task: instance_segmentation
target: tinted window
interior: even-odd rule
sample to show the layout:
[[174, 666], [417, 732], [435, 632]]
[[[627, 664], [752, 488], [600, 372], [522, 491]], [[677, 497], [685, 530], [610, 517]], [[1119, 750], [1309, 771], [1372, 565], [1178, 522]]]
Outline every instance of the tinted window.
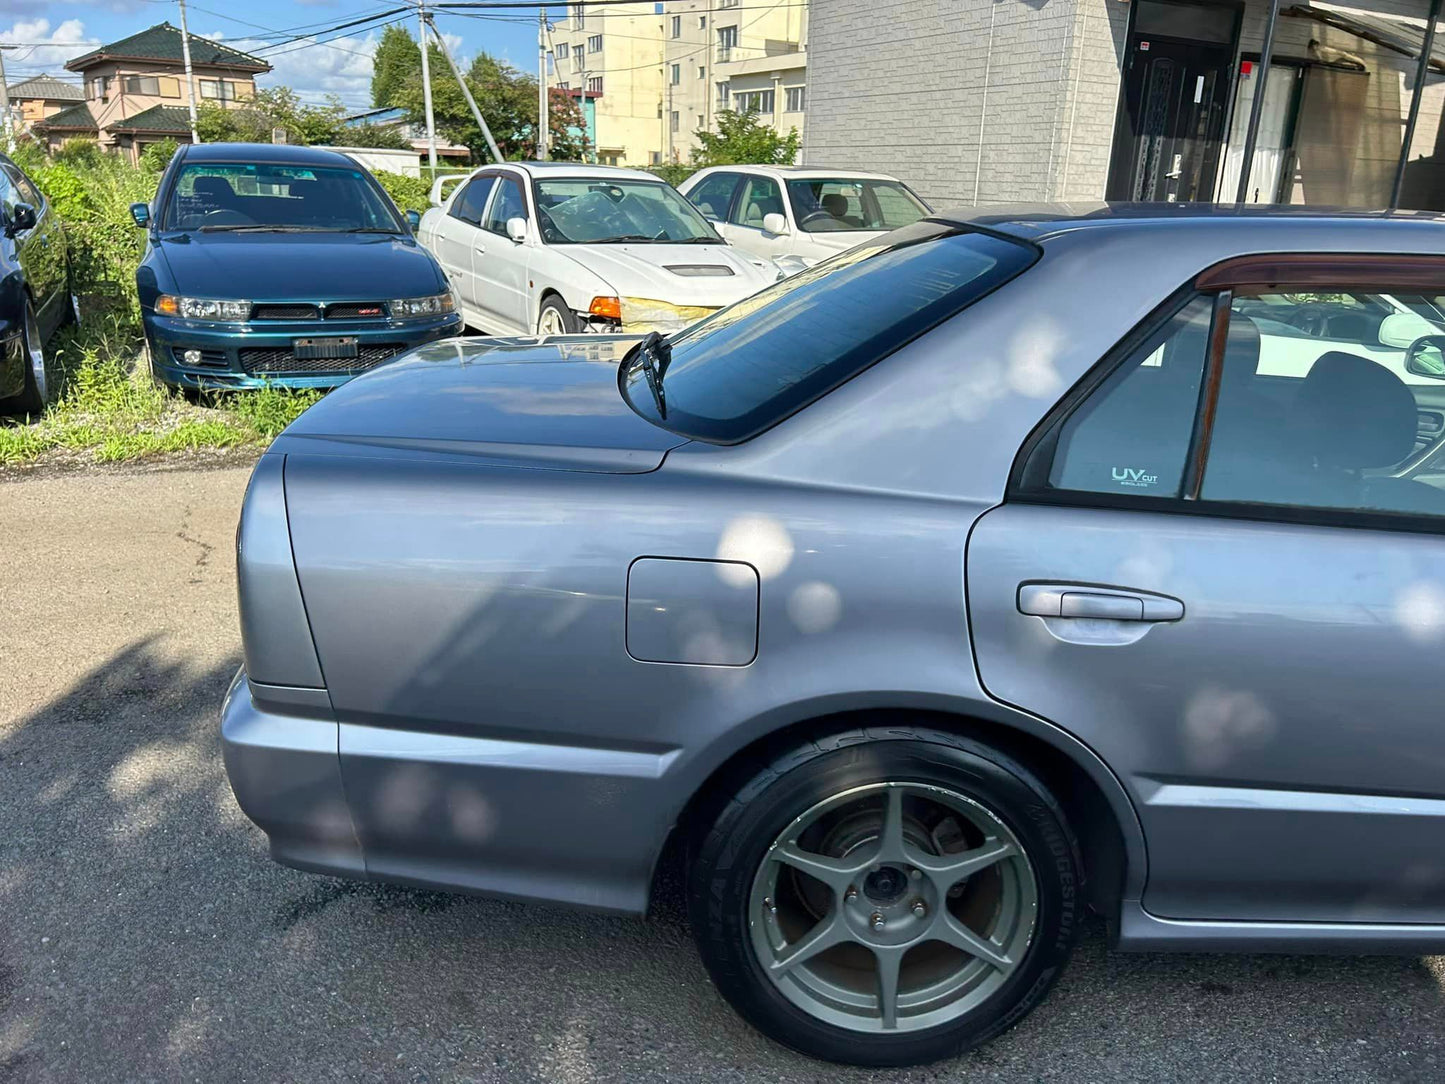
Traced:
[[775, 284], [674, 336], [662, 378], [667, 416], [661, 418], [647, 384], [640, 355], [635, 352], [623, 370], [623, 386], [634, 410], [674, 431], [694, 438], [728, 443], [743, 440], [767, 428], [910, 341], [1028, 267], [1037, 256], [1033, 247], [933, 223], [920, 223], [894, 236], [889, 245], [860, 246]]
[[733, 223], [761, 229], [766, 215], [772, 213], [785, 214], [779, 185], [770, 178], [750, 175], [746, 180], [742, 194], [728, 220]]
[[23, 201], [7, 170], [0, 170], [0, 211], [7, 223], [11, 220], [16, 204]]
[[1396, 294], [1328, 293], [1315, 289], [1308, 293], [1278, 293], [1234, 300], [1230, 321], [1230, 338], [1243, 346], [1226, 357], [1201, 494], [1203, 500], [1445, 515], [1445, 456], [1437, 457], [1445, 430], [1445, 381], [1405, 367], [1406, 350], [1418, 337], [1445, 334], [1445, 298]]
[[488, 197], [496, 181], [495, 175], [485, 175], [474, 178], [465, 187], [451, 202], [449, 212], [450, 216], [473, 225], [480, 225], [485, 209]]
[[709, 218], [720, 221], [726, 219], [740, 175], [728, 173], [712, 174], [705, 179], [687, 197]]
[[807, 232], [892, 230], [915, 222], [926, 214], [926, 208], [898, 182], [843, 179], [797, 179], [788, 181], [788, 193], [800, 228]]
[[207, 162], [183, 165], [171, 190], [163, 218], [164, 228], [178, 230], [265, 226], [336, 231], [377, 229], [393, 232], [405, 232], [387, 197], [365, 171], [359, 168], [270, 165]]
[[[1061, 424], [1052, 450], [1046, 440], [1033, 454], [1039, 458], [1054, 454], [1044, 485], [1050, 489], [1173, 497], [1180, 493], [1207, 351], [1212, 305], [1208, 299], [1195, 298], [1138, 348]], [[1036, 468], [1031, 461], [1027, 472], [1031, 476]]]
[[512, 218], [528, 218], [522, 190], [516, 179], [511, 177], [498, 178], [495, 194], [483, 224], [483, 228], [502, 235], [506, 235], [506, 222]]
[[19, 200], [29, 204], [38, 212], [42, 208], [43, 198], [28, 177], [17, 167], [8, 162], [4, 164], [4, 169], [16, 187]]

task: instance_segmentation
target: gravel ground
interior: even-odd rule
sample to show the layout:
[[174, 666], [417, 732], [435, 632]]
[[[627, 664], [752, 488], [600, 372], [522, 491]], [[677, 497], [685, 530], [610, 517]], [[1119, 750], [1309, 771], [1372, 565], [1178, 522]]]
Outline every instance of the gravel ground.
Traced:
[[240, 656], [234, 609], [232, 536], [246, 469], [54, 474], [40, 471], [0, 487], [0, 1081], [523, 1081], [571, 1082], [1132, 1081], [1440, 1080], [1445, 1077], [1445, 969], [1441, 959], [1137, 956], [1109, 952], [1101, 924], [1088, 926], [1072, 966], [1048, 1002], [1011, 1033], [968, 1058], [921, 1070], [868, 1075], [807, 1061], [757, 1036], [714, 993], [691, 946], [675, 888], [645, 922], [325, 879], [279, 868], [268, 860], [263, 837], [236, 809], [220, 763], [215, 712]]

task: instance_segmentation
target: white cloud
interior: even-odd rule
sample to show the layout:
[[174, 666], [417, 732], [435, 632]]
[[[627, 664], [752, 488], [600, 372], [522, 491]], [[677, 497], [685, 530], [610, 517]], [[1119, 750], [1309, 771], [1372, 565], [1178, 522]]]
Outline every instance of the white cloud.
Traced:
[[[235, 48], [254, 53], [273, 65], [273, 71], [258, 80], [261, 87], [289, 86], [305, 102], [318, 104], [333, 94], [349, 106], [359, 110], [369, 106], [374, 53], [380, 36], [373, 34], [363, 36], [337, 38], [323, 44], [305, 40], [267, 51], [275, 43], [241, 38], [230, 39], [226, 43]], [[220, 39], [223, 35], [207, 33], [208, 37]]]
[[49, 20], [42, 18], [17, 20], [10, 28], [0, 30], [0, 42], [18, 43], [20, 47], [7, 53], [6, 59], [9, 81], [13, 83], [45, 71], [66, 78], [76, 78], [62, 69], [65, 62], [92, 50], [99, 42], [86, 36], [83, 21], [69, 18], [53, 28]]

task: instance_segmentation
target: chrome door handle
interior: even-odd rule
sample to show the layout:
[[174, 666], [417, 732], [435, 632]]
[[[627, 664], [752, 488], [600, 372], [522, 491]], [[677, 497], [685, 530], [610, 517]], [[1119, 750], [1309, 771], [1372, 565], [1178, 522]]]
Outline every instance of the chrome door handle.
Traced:
[[1019, 612], [1028, 615], [1045, 617], [1147, 622], [1164, 622], [1181, 620], [1184, 615], [1184, 605], [1180, 600], [1164, 595], [1124, 588], [1066, 584], [1024, 583], [1018, 587], [1017, 605]]

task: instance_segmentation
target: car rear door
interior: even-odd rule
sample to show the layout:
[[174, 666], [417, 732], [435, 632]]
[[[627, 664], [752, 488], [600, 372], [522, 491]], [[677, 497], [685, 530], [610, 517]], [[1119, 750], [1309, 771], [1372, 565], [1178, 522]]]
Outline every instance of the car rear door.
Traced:
[[438, 224], [436, 232], [436, 255], [459, 297], [469, 324], [477, 324], [480, 318], [479, 293], [473, 272], [472, 250], [491, 191], [496, 181], [496, 172], [477, 174], [454, 196]]
[[66, 254], [64, 238], [46, 201], [30, 180], [7, 158], [0, 162], [6, 184], [4, 199], [7, 221], [17, 204], [27, 204], [34, 210], [36, 225], [13, 235], [18, 257], [35, 301], [37, 318], [46, 338], [63, 319], [68, 301]]
[[1116, 770], [1132, 795], [1147, 839], [1149, 866], [1143, 905], [1152, 914], [1173, 919], [1393, 923], [1445, 923], [1445, 484], [1429, 467], [1403, 473], [1418, 442], [1416, 398], [1385, 364], [1320, 343], [1307, 369], [1286, 380], [1271, 359], [1284, 346], [1240, 311], [1265, 291], [1285, 306], [1362, 285], [1433, 295], [1445, 293], [1445, 260], [1379, 262], [1338, 258], [1245, 261], [1200, 280], [1198, 294], [1179, 297], [1134, 334], [1043, 425], [1019, 456], [1006, 503], [983, 516], [969, 536], [966, 573], [970, 622], [981, 679], [991, 695], [1051, 720], [1087, 741]]

